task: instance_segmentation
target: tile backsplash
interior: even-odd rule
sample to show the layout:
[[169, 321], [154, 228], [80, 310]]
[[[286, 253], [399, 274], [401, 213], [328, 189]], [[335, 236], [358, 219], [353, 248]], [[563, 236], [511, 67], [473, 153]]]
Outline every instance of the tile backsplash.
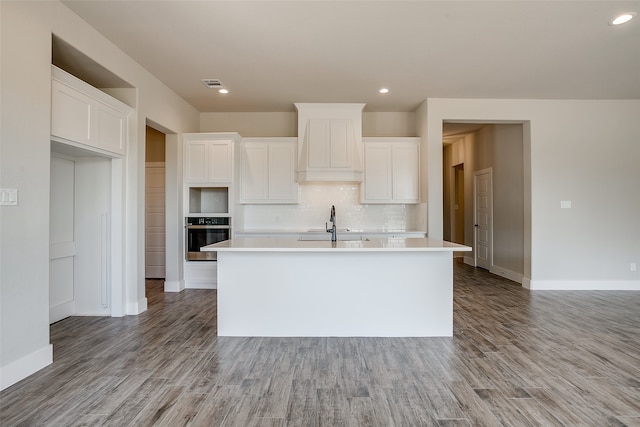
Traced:
[[359, 185], [352, 183], [313, 183], [299, 185], [299, 203], [294, 205], [241, 205], [236, 208], [236, 226], [248, 230], [295, 230], [318, 229], [323, 228], [329, 220], [331, 204], [336, 206], [337, 228], [397, 231], [412, 230], [418, 229], [416, 218], [418, 209], [416, 205], [406, 204], [359, 204]]

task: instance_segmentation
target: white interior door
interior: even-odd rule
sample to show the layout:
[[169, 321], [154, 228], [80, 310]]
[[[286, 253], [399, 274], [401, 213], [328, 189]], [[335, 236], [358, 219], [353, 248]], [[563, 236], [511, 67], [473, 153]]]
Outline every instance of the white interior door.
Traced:
[[165, 278], [165, 206], [165, 164], [160, 162], [153, 163], [147, 163], [146, 170], [146, 204], [145, 213], [146, 217], [145, 234], [145, 278]]
[[475, 266], [490, 270], [492, 261], [492, 208], [493, 204], [492, 197], [492, 170], [489, 168], [474, 173], [474, 250]]
[[74, 282], [75, 243], [74, 228], [74, 217], [75, 161], [70, 159], [52, 155], [51, 159], [50, 200], [50, 259], [49, 282], [49, 322], [53, 323], [75, 314]]

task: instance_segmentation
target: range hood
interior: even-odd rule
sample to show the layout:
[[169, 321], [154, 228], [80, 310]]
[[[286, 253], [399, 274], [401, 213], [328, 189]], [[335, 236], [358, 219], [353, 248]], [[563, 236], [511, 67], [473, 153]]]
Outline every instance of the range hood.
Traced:
[[295, 103], [298, 113], [298, 156], [297, 181], [302, 183], [307, 182], [361, 182], [363, 174], [362, 157], [362, 110], [366, 104], [360, 103]]

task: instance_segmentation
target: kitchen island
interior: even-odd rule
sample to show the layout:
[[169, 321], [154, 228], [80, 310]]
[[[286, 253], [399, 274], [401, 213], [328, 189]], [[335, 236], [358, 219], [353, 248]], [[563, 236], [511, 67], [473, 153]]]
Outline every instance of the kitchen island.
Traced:
[[453, 336], [453, 271], [452, 252], [457, 251], [471, 251], [469, 247], [429, 238], [400, 238], [330, 241], [303, 240], [292, 238], [238, 238], [203, 247], [201, 251], [217, 251], [218, 272], [217, 303], [219, 336], [340, 336], [407, 337]]

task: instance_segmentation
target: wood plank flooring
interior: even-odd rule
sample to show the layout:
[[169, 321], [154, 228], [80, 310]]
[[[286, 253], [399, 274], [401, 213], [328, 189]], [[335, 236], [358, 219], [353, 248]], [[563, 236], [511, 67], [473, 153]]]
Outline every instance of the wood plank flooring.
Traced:
[[7, 426], [365, 426], [640, 426], [640, 292], [595, 292], [528, 291], [509, 281], [455, 262], [454, 338], [233, 338], [216, 336], [216, 292], [190, 289], [178, 294], [163, 294], [161, 281], [148, 282], [148, 312], [123, 318], [71, 317], [50, 326], [55, 363], [0, 393], [0, 425]]

